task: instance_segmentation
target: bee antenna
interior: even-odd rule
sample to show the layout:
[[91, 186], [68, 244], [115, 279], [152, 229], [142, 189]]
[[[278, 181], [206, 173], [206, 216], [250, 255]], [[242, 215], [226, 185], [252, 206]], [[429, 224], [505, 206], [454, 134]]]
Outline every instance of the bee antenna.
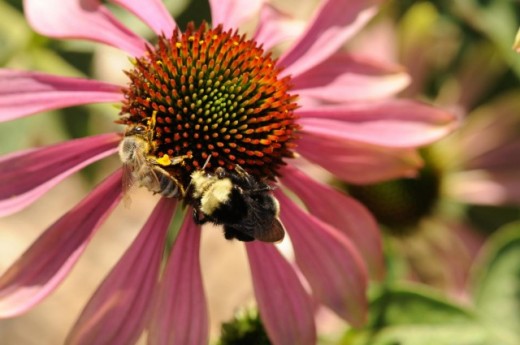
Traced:
[[212, 156], [210, 155], [212, 154], [208, 155], [208, 157], [202, 167], [201, 170], [204, 170], [209, 162]]

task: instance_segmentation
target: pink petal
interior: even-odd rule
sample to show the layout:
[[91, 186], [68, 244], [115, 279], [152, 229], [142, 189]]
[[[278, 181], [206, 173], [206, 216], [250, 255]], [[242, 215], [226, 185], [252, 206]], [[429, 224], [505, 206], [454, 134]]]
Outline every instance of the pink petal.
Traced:
[[292, 79], [295, 91], [299, 96], [316, 98], [323, 101], [343, 103], [354, 101], [377, 99], [394, 95], [408, 85], [410, 78], [401, 67], [378, 63], [368, 59], [339, 53], [332, 56], [320, 64], [304, 73], [299, 75]]
[[100, 286], [92, 297], [69, 334], [66, 344], [103, 344], [118, 345], [134, 344], [144, 329], [147, 314], [157, 284], [166, 235], [175, 207], [175, 200], [162, 198], [137, 237]]
[[431, 273], [431, 268], [424, 267], [421, 271], [421, 265], [410, 264], [412, 269], [417, 269], [418, 276], [424, 278], [423, 282], [435, 285], [454, 297], [462, 301], [467, 298], [470, 287], [468, 283], [469, 273], [474, 259], [468, 251], [468, 249], [462, 239], [458, 236], [456, 228], [442, 227], [435, 227], [435, 236], [431, 233], [422, 240], [426, 242], [421, 245], [421, 254], [419, 254], [419, 261], [421, 257], [434, 257], [438, 268]]
[[[468, 171], [452, 174], [449, 181], [453, 180], [454, 187], [449, 189], [449, 193], [466, 202], [480, 204], [496, 205], [507, 204], [520, 204], [520, 166], [517, 159], [511, 157], [518, 157], [520, 153], [520, 140], [517, 136], [517, 122], [510, 123], [505, 119], [499, 119], [476, 131], [471, 131], [471, 126], [468, 131], [459, 134], [458, 142], [460, 146], [460, 140], [464, 139], [463, 151], [464, 159], [469, 160], [464, 165]], [[478, 122], [474, 117], [475, 124], [468, 122], [468, 125], [483, 125], [482, 116]], [[515, 116], [508, 116], [516, 121]], [[490, 129], [486, 133], [485, 129]], [[499, 126], [498, 122], [502, 122]], [[478, 138], [480, 133], [480, 141]]]
[[477, 111], [472, 112], [470, 117], [462, 124], [460, 129], [452, 136], [447, 140], [454, 140], [457, 147], [461, 152], [460, 157], [463, 161], [463, 165], [468, 165], [474, 169], [487, 169], [497, 165], [505, 167], [504, 163], [510, 162], [511, 167], [517, 165], [516, 160], [512, 160], [510, 155], [514, 155], [520, 152], [520, 140], [517, 129], [519, 125], [519, 119], [517, 114], [520, 103], [517, 95], [512, 93], [489, 102], [485, 106], [479, 107]]
[[316, 344], [316, 332], [311, 301], [294, 270], [273, 245], [256, 241], [245, 244], [250, 264], [255, 294], [261, 318], [272, 344], [277, 345], [312, 345]]
[[381, 233], [377, 224], [374, 218], [366, 208], [356, 200], [324, 184], [319, 183], [295, 168], [287, 165], [282, 172], [283, 176], [282, 183], [293, 191], [305, 204], [311, 214], [320, 219], [328, 223], [344, 233], [352, 242], [364, 259], [372, 276], [377, 279], [382, 279], [384, 275], [384, 261], [382, 249]]
[[[488, 132], [488, 140], [493, 141], [493, 144], [487, 145], [487, 152], [481, 152], [475, 157], [465, 164], [467, 168], [491, 171], [491, 172], [514, 171], [520, 171], [520, 166], [517, 160], [511, 159], [511, 157], [520, 157], [520, 138], [507, 138], [507, 133], [500, 131], [492, 134]], [[467, 147], [465, 153], [472, 148]], [[513, 132], [516, 132], [515, 127], [512, 127]]]
[[281, 12], [271, 5], [267, 3], [262, 6], [260, 14], [260, 21], [254, 36], [254, 40], [262, 44], [264, 50], [268, 51], [278, 44], [288, 40], [295, 39], [303, 32], [305, 23], [303, 21], [297, 20], [289, 15]]
[[160, 284], [153, 316], [149, 325], [149, 344], [208, 345], [208, 320], [207, 309], [200, 268], [199, 253], [201, 229], [195, 226], [191, 218], [187, 216], [179, 232], [169, 259], [163, 279]]
[[405, 149], [385, 148], [342, 139], [335, 137], [305, 133], [298, 142], [297, 151], [306, 158], [326, 169], [344, 181], [359, 184], [370, 184], [394, 178], [411, 177], [415, 176], [416, 170], [422, 166], [422, 160], [415, 150]]
[[103, 43], [123, 50], [133, 56], [142, 56], [146, 51], [146, 42], [120, 23], [99, 0], [24, 0], [24, 12], [30, 24], [34, 30], [43, 35], [54, 38], [84, 39]]
[[[471, 291], [469, 275], [471, 274], [473, 264], [475, 263], [482, 248], [486, 241], [485, 235], [476, 229], [471, 227], [466, 223], [454, 223], [456, 224], [451, 224], [449, 229], [455, 239], [455, 242], [459, 244], [463, 253], [468, 257], [468, 266], [466, 266], [462, 275], [463, 277], [463, 282], [461, 288], [457, 297], [466, 303], [470, 304], [471, 300], [470, 291]], [[460, 275], [452, 278], [459, 280], [461, 279]]]
[[258, 12], [261, 6], [265, 0], [209, 0], [211, 10], [212, 26], [215, 27], [220, 24], [224, 25], [224, 29], [237, 29], [248, 19]]
[[296, 262], [309, 283], [315, 296], [325, 305], [356, 327], [362, 326], [366, 321], [368, 310], [368, 304], [366, 294], [368, 279], [366, 269], [360, 256], [350, 240], [336, 229], [302, 210], [287, 197], [278, 191], [277, 196], [281, 206], [281, 218], [287, 229], [294, 248]]
[[121, 196], [121, 171], [112, 175], [89, 194], [86, 198], [47, 229], [31, 246], [0, 278], [0, 317], [4, 318], [18, 315], [33, 307], [53, 291], [69, 273], [89, 242], [95, 232], [119, 201]]
[[[398, 61], [404, 66], [401, 58], [397, 58], [397, 51], [401, 49], [402, 42], [397, 43], [397, 31], [395, 21], [388, 16], [382, 16], [365, 28], [348, 44], [349, 50], [357, 54], [368, 58], [369, 57], [375, 61], [394, 63]], [[415, 81], [415, 76], [414, 76], [411, 81]], [[405, 69], [409, 72], [408, 68]]]
[[302, 118], [298, 121], [304, 127], [304, 131], [322, 136], [333, 137], [376, 145], [400, 148], [413, 148], [429, 144], [445, 136], [453, 130], [456, 125], [454, 116], [443, 110], [409, 100], [389, 100], [377, 102], [361, 102], [338, 105], [309, 107], [299, 109], [298, 114]]
[[6, 121], [48, 110], [83, 104], [106, 102], [120, 102], [123, 98], [120, 86], [113, 85], [92, 80], [55, 76], [42, 73], [0, 69], [0, 121]]
[[120, 137], [115, 134], [104, 134], [85, 138], [67, 141], [59, 144], [38, 149], [32, 149], [15, 153], [0, 158], [0, 217], [19, 211], [33, 202], [61, 181], [75, 172], [90, 164], [116, 152]]
[[170, 36], [176, 27], [176, 23], [163, 3], [162, 0], [147, 0], [144, 5], [142, 0], [109, 0], [112, 2], [117, 4], [126, 9], [138, 17], [151, 28], [158, 35], [164, 33], [166, 36]]
[[520, 181], [518, 171], [489, 172], [483, 171], [466, 171], [452, 174], [447, 181], [447, 192], [449, 196], [464, 203], [486, 205], [493, 205], [516, 204], [520, 203]]
[[285, 68], [283, 72], [286, 76], [290, 74], [294, 76], [301, 74], [322, 62], [341, 48], [346, 41], [359, 31], [375, 13], [375, 8], [370, 8], [378, 0], [328, 0], [324, 1], [305, 32], [295, 44], [286, 52], [280, 58], [278, 63]]

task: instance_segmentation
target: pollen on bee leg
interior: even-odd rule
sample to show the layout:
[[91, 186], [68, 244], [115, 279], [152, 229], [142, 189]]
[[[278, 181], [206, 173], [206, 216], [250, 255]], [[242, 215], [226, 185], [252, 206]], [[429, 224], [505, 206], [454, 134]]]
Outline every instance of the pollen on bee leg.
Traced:
[[152, 112], [152, 116], [148, 119], [147, 124], [149, 127], [154, 128], [156, 124], [157, 120], [157, 110], [153, 110]]
[[189, 155], [184, 155], [171, 157], [167, 154], [165, 154], [161, 157], [155, 159], [155, 163], [165, 167], [179, 164], [183, 165], [185, 160], [191, 158], [192, 156], [188, 154]]
[[169, 155], [165, 154], [161, 157], [156, 159], [155, 162], [160, 165], [164, 166], [168, 166], [172, 164], [172, 160], [170, 159]]

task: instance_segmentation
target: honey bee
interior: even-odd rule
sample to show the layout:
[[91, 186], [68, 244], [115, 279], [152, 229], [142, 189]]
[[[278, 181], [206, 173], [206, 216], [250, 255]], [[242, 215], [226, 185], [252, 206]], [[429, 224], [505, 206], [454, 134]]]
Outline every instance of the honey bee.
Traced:
[[168, 198], [179, 197], [184, 195], [184, 189], [181, 183], [163, 167], [182, 163], [189, 156], [184, 155], [171, 158], [165, 155], [159, 159], [151, 154], [154, 150], [153, 134], [155, 123], [155, 112], [154, 115], [147, 125], [137, 124], [132, 126], [127, 129], [122, 140], [119, 145], [119, 155], [123, 165], [123, 193], [125, 194], [135, 185], [144, 187], [153, 192]]

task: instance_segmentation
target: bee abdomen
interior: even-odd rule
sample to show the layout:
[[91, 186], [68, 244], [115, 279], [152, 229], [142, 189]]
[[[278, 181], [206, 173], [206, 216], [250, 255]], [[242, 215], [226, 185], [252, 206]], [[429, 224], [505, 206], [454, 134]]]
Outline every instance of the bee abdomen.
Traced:
[[160, 175], [159, 179], [160, 187], [160, 194], [165, 197], [167, 198], [171, 198], [176, 197], [179, 195], [179, 189], [175, 180], [173, 180], [170, 176], [166, 175]]

